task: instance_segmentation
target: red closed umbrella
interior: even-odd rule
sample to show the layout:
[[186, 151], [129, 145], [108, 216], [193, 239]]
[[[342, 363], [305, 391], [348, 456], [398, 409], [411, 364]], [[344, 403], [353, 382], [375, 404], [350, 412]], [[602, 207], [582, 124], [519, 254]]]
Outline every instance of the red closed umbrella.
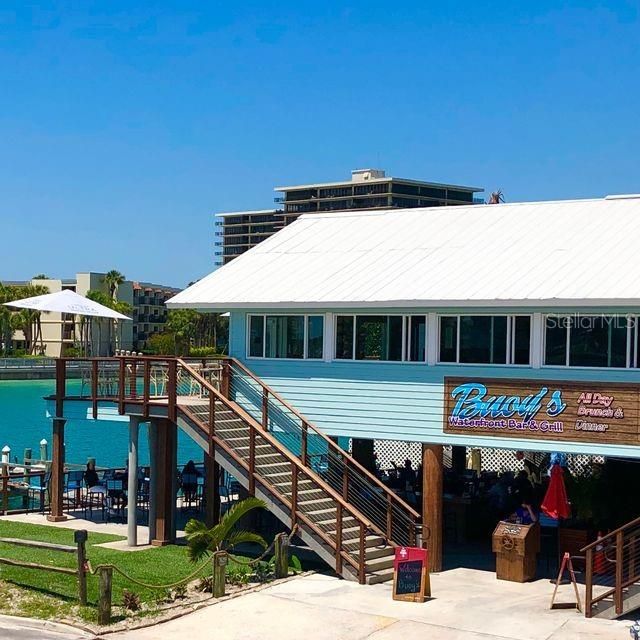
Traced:
[[563, 469], [558, 463], [552, 466], [549, 485], [540, 509], [548, 516], [555, 519], [567, 518], [571, 515], [571, 511], [566, 492]]

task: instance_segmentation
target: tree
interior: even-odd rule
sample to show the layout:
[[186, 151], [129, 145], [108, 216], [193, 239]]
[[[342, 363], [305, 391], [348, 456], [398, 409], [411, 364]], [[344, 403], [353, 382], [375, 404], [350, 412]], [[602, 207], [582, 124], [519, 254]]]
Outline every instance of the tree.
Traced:
[[[102, 355], [102, 328], [104, 323], [107, 322], [107, 331], [108, 335], [107, 342], [107, 347], [108, 355], [112, 355], [115, 348], [120, 348], [121, 342], [121, 325], [119, 321], [115, 319], [108, 319], [96, 318], [98, 329], [98, 354], [94, 355]], [[131, 315], [132, 311], [132, 307], [129, 303], [115, 299], [109, 295], [102, 291], [90, 290], [86, 295], [87, 298], [124, 315]]]
[[42, 273], [33, 276], [32, 280], [42, 280], [49, 279], [49, 276], [46, 275]]
[[[13, 332], [20, 329], [24, 334], [26, 351], [30, 354], [36, 353], [38, 342], [40, 346], [39, 353], [44, 354], [44, 346], [41, 323], [41, 312], [32, 310], [12, 310], [2, 305], [0, 309], [0, 340], [3, 346], [2, 350], [5, 356], [12, 351]], [[19, 299], [43, 295], [49, 293], [49, 289], [42, 285], [10, 286], [0, 285], [0, 303], [12, 302]]]
[[110, 296], [112, 300], [117, 300], [117, 294], [118, 288], [125, 280], [125, 276], [117, 270], [111, 270], [104, 276], [104, 281], [108, 288]]
[[250, 497], [234, 504], [221, 518], [219, 523], [210, 528], [203, 522], [193, 519], [187, 522], [185, 529], [189, 559], [193, 562], [197, 562], [207, 555], [216, 551], [228, 551], [243, 543], [256, 543], [264, 549], [268, 546], [263, 537], [256, 533], [237, 528], [239, 521], [253, 510], [266, 508], [264, 501], [254, 497]]
[[190, 309], [169, 310], [166, 326], [168, 332], [175, 334], [177, 343], [185, 342], [191, 347], [218, 347], [219, 343], [226, 345], [228, 340], [228, 321], [221, 314], [203, 313]]

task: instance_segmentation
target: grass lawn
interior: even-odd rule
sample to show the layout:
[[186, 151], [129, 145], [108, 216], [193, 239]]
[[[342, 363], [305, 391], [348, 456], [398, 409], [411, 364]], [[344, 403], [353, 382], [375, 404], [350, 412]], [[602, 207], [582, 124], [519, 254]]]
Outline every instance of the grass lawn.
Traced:
[[[88, 608], [77, 607], [77, 581], [74, 576], [4, 565], [0, 564], [0, 612], [42, 618], [62, 618], [77, 615], [89, 621], [95, 621], [98, 581], [97, 576], [88, 575]], [[163, 584], [172, 583], [192, 573], [197, 567], [188, 560], [186, 547], [173, 545], [132, 552], [102, 548], [94, 545], [124, 539], [118, 536], [90, 532], [87, 543], [87, 556], [92, 566], [111, 563], [130, 576], [149, 584]], [[73, 530], [68, 529], [0, 520], [0, 537], [25, 539], [73, 545]], [[75, 554], [23, 547], [0, 543], [0, 557], [44, 564], [74, 568], [77, 562]], [[114, 572], [113, 577], [113, 604], [121, 604], [123, 588], [138, 594], [143, 602], [155, 602], [165, 591], [140, 587]], [[211, 575], [211, 567], [205, 567], [201, 575]], [[20, 588], [20, 597], [16, 599], [16, 588]]]

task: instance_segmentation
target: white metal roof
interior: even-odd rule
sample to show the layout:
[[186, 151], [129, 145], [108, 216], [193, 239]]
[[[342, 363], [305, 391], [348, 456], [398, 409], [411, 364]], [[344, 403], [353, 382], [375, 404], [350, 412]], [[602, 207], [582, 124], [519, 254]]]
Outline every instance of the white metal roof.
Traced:
[[512, 305], [531, 306], [589, 305], [640, 306], [640, 196], [609, 197], [603, 199], [426, 208], [305, 215], [273, 236], [172, 298], [168, 306], [221, 309], [273, 307], [288, 308], [313, 308]]

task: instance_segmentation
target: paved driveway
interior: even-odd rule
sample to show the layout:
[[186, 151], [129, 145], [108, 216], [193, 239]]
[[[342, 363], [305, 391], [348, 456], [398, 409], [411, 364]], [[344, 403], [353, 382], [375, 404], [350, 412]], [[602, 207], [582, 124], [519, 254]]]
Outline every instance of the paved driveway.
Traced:
[[574, 610], [548, 610], [552, 586], [545, 580], [523, 585], [496, 580], [494, 573], [463, 569], [457, 569], [432, 576], [433, 600], [422, 604], [392, 601], [390, 585], [363, 586], [322, 575], [313, 575], [279, 584], [273, 587], [215, 605], [179, 619], [155, 627], [110, 636], [114, 640], [209, 640], [213, 638], [224, 640], [410, 640], [418, 639], [467, 640], [511, 639], [516, 640], [601, 640], [629, 638], [628, 623], [586, 619]]

